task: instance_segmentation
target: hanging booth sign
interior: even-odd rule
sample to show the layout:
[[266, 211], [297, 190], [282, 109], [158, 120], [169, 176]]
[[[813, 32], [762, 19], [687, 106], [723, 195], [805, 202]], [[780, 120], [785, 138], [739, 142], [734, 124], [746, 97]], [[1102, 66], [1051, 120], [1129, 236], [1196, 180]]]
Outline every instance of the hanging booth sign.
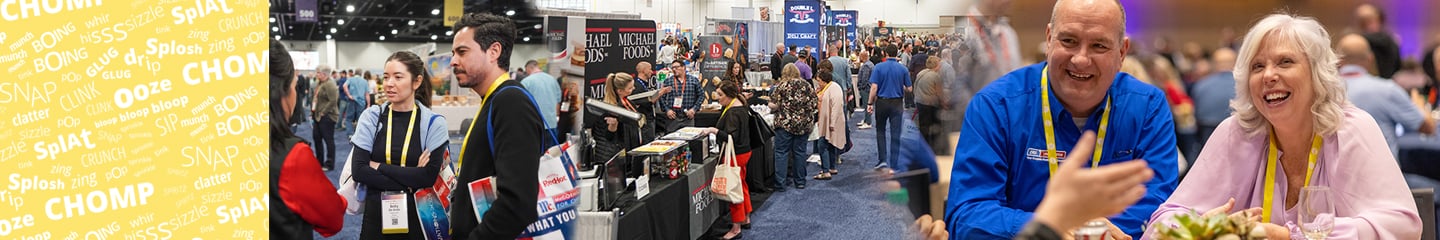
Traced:
[[656, 60], [657, 33], [656, 22], [648, 20], [622, 20], [600, 19], [587, 19], [585, 23], [585, 68], [584, 75], [587, 82], [584, 96], [596, 99], [603, 98], [605, 80], [610, 73], [625, 72], [634, 75], [637, 63]]
[[785, 44], [788, 46], [796, 46], [800, 47], [809, 46], [822, 46], [820, 42], [821, 27], [820, 22], [819, 15], [821, 15], [820, 2], [812, 0], [789, 0], [785, 2]]

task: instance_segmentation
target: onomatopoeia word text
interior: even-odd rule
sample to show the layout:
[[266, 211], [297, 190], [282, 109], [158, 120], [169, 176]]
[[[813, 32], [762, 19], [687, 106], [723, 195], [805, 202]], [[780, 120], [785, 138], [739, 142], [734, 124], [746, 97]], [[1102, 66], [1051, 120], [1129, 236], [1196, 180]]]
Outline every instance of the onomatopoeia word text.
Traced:
[[244, 104], [247, 100], [254, 97], [259, 93], [257, 89], [252, 86], [241, 92], [227, 96], [218, 104], [214, 105], [213, 109], [217, 117], [222, 117], [229, 113], [238, 111], [240, 106]]
[[69, 151], [77, 147], [83, 146], [87, 149], [94, 149], [95, 145], [89, 139], [90, 132], [86, 129], [82, 129], [79, 134], [71, 133], [67, 135], [63, 135], [57, 136], [57, 142], [48, 144], [43, 141], [36, 142], [33, 147], [39, 154], [35, 159], [43, 159], [47, 158], [54, 160], [56, 155]]
[[83, 216], [87, 213], [101, 213], [107, 210], [116, 210], [144, 205], [148, 204], [148, 198], [154, 194], [154, 186], [148, 182], [143, 182], [132, 185], [123, 186], [123, 193], [120, 187], [110, 188], [107, 192], [98, 190], [83, 194], [53, 198], [46, 201], [45, 207], [47, 217], [52, 220], [58, 220], [79, 215]]
[[[258, 198], [248, 198], [239, 200], [239, 207], [230, 208], [225, 205], [222, 205], [216, 208], [216, 212], [220, 217], [219, 224], [229, 223], [239, 223], [238, 219], [259, 212], [266, 211], [266, 205]], [[268, 194], [264, 197], [268, 200]]]
[[98, 229], [86, 232], [85, 237], [87, 239], [106, 239], [110, 236], [116, 234], [119, 230], [120, 227], [117, 222], [112, 222]]
[[0, 218], [0, 236], [5, 236], [9, 235], [13, 231], [25, 228], [34, 226], [34, 216], [30, 214], [26, 214], [21, 216], [16, 216], [12, 218]]
[[266, 114], [263, 112], [256, 112], [245, 116], [237, 115], [232, 115], [225, 120], [220, 122], [216, 122], [215, 126], [218, 136], [227, 136], [240, 135], [252, 127], [265, 125], [268, 120]]
[[151, 38], [146, 41], [147, 49], [144, 54], [149, 54], [156, 55], [157, 58], [163, 59], [167, 54], [174, 55], [172, 54], [185, 55], [202, 54], [204, 49], [198, 45], [200, 44], [184, 44], [176, 43], [176, 41], [172, 40], [168, 43], [159, 42], [159, 39]]
[[40, 109], [15, 115], [12, 119], [12, 124], [17, 127], [30, 123], [36, 122], [45, 119], [49, 118], [49, 109]]
[[34, 59], [35, 70], [37, 73], [41, 73], [49, 71], [58, 71], [61, 67], [70, 65], [81, 60], [88, 59], [89, 54], [84, 47], [79, 48], [66, 51], [52, 52], [45, 53], [43, 57]]
[[0, 5], [0, 15], [7, 21], [14, 21], [31, 17], [41, 16], [42, 10], [44, 14], [57, 14], [63, 11], [72, 11], [87, 8], [96, 7], [102, 4], [104, 0], [19, 0], [4, 0]]
[[231, 182], [231, 173], [227, 173], [205, 177], [200, 178], [194, 182], [194, 186], [196, 190], [202, 190], [214, 186]]
[[[268, 56], [267, 51], [262, 51], [257, 53], [248, 53], [243, 56], [235, 55], [225, 57], [222, 65], [222, 59], [218, 58], [206, 61], [189, 63], [184, 66], [182, 72], [186, 83], [190, 85], [196, 85], [206, 82], [223, 80], [227, 77], [232, 78], [236, 78], [246, 74], [258, 74], [267, 72]], [[194, 74], [198, 70], [201, 78], [197, 78]]]
[[151, 82], [147, 84], [138, 84], [131, 88], [121, 88], [115, 91], [114, 100], [119, 108], [124, 109], [129, 107], [137, 100], [143, 101], [153, 94], [157, 94], [167, 92], [171, 90], [171, 83], [169, 79], [162, 79], [162, 80]]
[[218, 11], [228, 14], [233, 12], [233, 9], [229, 8], [224, 0], [202, 0], [196, 0], [194, 6], [195, 7], [186, 7], [178, 6], [173, 8], [171, 12], [175, 19], [174, 24], [193, 24], [195, 19], [200, 18], [215, 12]]
[[105, 44], [128, 39], [128, 32], [134, 29], [134, 26], [124, 23], [118, 23], [110, 27], [102, 28], [99, 30], [91, 31], [90, 33], [81, 35], [81, 39], [83, 43], [94, 44]]
[[62, 190], [66, 187], [62, 180], [49, 180], [41, 179], [37, 176], [32, 176], [29, 178], [23, 178], [19, 173], [13, 173], [9, 176], [10, 184], [7, 189], [12, 190], [19, 190], [20, 193], [23, 194], [30, 190]]
[[195, 165], [198, 160], [203, 160], [207, 163], [212, 166], [212, 170], [219, 171], [222, 164], [227, 168], [232, 167], [231, 160], [238, 156], [240, 149], [238, 146], [225, 146], [223, 154], [219, 149], [215, 149], [210, 146], [197, 147], [189, 146], [185, 147], [181, 150], [182, 156], [190, 160], [188, 163], [181, 164], [181, 166], [187, 168]]
[[59, 100], [62, 110], [69, 112], [98, 97], [100, 93], [95, 86], [95, 82], [91, 81], [73, 90], [69, 94], [60, 96]]
[[7, 103], [11, 103], [18, 100], [29, 101], [31, 106], [34, 107], [38, 104], [44, 105], [50, 102], [49, 96], [54, 94], [58, 89], [58, 85], [53, 82], [48, 82], [38, 85], [33, 85], [28, 82], [5, 82], [0, 84], [0, 104]]
[[172, 230], [176, 230], [179, 228], [170, 222], [163, 222], [157, 225], [135, 230], [131, 233], [125, 236], [127, 240], [132, 239], [140, 240], [153, 239], [161, 240], [164, 239], [170, 239], [174, 236]]

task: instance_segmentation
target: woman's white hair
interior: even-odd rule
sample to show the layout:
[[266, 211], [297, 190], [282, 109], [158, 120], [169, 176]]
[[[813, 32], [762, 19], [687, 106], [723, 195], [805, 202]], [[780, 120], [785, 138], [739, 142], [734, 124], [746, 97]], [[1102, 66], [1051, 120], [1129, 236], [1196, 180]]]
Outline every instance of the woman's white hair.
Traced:
[[1337, 67], [1339, 61], [1337, 55], [1331, 48], [1331, 41], [1328, 33], [1322, 25], [1313, 18], [1280, 13], [1268, 15], [1254, 25], [1244, 37], [1233, 71], [1236, 82], [1237, 97], [1231, 100], [1230, 105], [1245, 132], [1251, 135], [1262, 134], [1269, 131], [1272, 124], [1262, 116], [1250, 97], [1249, 80], [1254, 59], [1263, 44], [1278, 44], [1287, 42], [1297, 45], [1309, 60], [1315, 98], [1310, 108], [1314, 121], [1313, 127], [1315, 133], [1324, 136], [1335, 133], [1343, 117], [1342, 107], [1348, 104], [1344, 85], [1339, 77]]

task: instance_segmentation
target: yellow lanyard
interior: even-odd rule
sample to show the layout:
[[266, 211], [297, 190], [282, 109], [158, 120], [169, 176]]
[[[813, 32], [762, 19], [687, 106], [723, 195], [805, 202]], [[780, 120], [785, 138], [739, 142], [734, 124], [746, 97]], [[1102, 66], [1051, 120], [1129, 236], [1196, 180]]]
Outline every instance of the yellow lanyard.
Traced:
[[728, 110], [734, 102], [735, 100], [731, 99], [733, 100], [729, 103], [725, 104], [724, 108], [723, 108], [721, 117], [724, 117]]
[[[486, 121], [486, 119], [482, 119], [480, 113], [483, 109], [487, 99], [493, 97], [492, 95], [503, 82], [510, 80], [510, 75], [506, 73], [495, 80], [480, 100], [480, 107], [479, 107], [475, 117], [468, 129], [472, 129], [466, 132], [465, 139], [462, 143], [462, 147], [456, 165], [457, 172], [463, 165], [468, 144], [471, 136], [470, 134], [474, 132], [475, 124], [479, 122]], [[486, 131], [492, 131], [494, 130], [488, 129]]]
[[[400, 166], [405, 166], [408, 154], [409, 145], [414, 128], [407, 125], [407, 129], [402, 149], [402, 160]], [[393, 146], [393, 128], [394, 130], [393, 120], [394, 112], [392, 108], [391, 114], [387, 118], [386, 144], [387, 148]], [[416, 117], [419, 110], [418, 103], [416, 108], [412, 110], [410, 119], [411, 123], [418, 124], [418, 120]], [[389, 150], [385, 150], [386, 160], [386, 164], [393, 164], [393, 159]]]
[[[1271, 216], [1271, 209], [1273, 201], [1274, 181], [1275, 171], [1279, 152], [1276, 143], [1276, 137], [1271, 131], [1268, 152], [1268, 157], [1265, 178], [1266, 184], [1264, 185], [1262, 222], [1270, 222]], [[1308, 156], [1308, 161], [1305, 176], [1305, 181], [1303, 186], [1309, 186], [1315, 164], [1323, 139], [1317, 135], [1313, 137], [1312, 146]]]
[[[1042, 113], [1043, 123], [1047, 148], [1047, 157], [1049, 161], [1049, 171], [1052, 176], [1058, 168], [1058, 159], [1055, 141], [1055, 134], [1049, 101], [1048, 66], [1044, 66], [1047, 68], [1042, 71], [1041, 85], [1042, 95]], [[1103, 151], [1110, 113], [1111, 108], [1111, 99], [1107, 94], [1105, 108], [1102, 114], [1099, 129], [1098, 136], [1092, 158], [1092, 168], [1097, 167]]]

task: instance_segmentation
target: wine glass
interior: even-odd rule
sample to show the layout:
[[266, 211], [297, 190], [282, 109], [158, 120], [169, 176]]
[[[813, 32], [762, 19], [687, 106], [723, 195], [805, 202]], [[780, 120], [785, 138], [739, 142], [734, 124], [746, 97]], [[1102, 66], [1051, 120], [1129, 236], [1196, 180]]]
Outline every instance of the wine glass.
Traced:
[[1308, 239], [1324, 239], [1333, 230], [1335, 210], [1333, 205], [1331, 192], [1328, 187], [1320, 186], [1311, 186], [1302, 188], [1298, 204], [1299, 209], [1300, 227], [1304, 236]]

